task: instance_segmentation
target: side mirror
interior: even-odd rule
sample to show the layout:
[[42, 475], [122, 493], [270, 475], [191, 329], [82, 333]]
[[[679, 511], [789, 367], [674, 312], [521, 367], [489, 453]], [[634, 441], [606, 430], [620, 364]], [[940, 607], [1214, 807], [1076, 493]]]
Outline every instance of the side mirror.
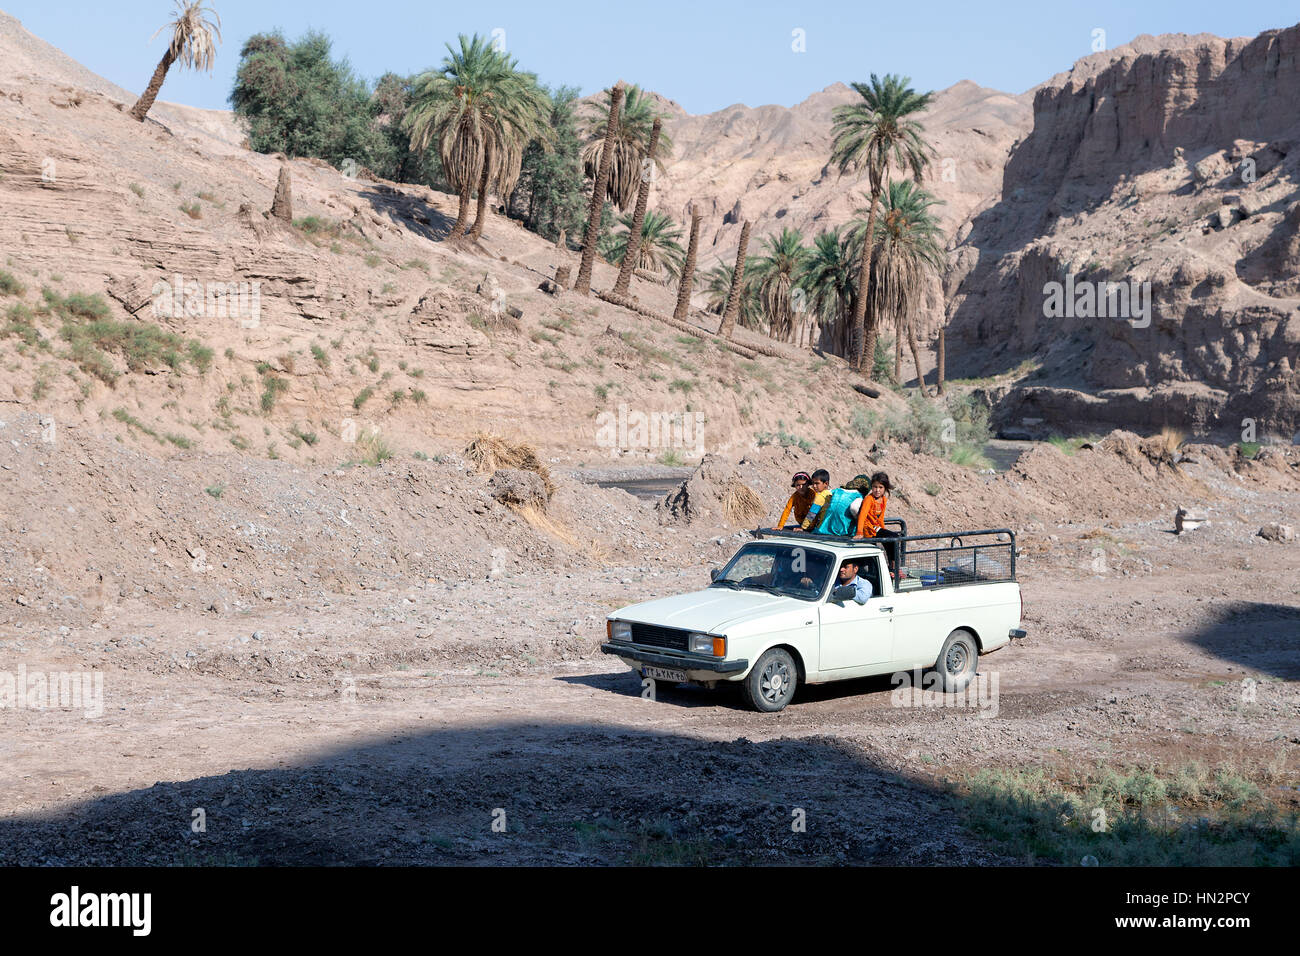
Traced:
[[833, 601], [840, 602], [851, 601], [856, 597], [857, 589], [851, 585], [843, 585], [832, 588], [831, 597]]
[[709, 571], [711, 582], [716, 582], [722, 573], [720, 568], [713, 568]]

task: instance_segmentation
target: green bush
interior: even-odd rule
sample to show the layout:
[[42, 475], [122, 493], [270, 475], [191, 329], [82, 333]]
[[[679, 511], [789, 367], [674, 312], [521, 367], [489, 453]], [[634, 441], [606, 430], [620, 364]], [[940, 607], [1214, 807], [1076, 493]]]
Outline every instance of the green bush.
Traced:
[[18, 336], [26, 345], [33, 346], [44, 341], [35, 325], [35, 316], [29, 307], [20, 302], [11, 305], [5, 312], [5, 323], [0, 328], [0, 338], [6, 338], [10, 336]]
[[393, 458], [393, 451], [390, 445], [376, 432], [368, 432], [357, 441], [357, 445], [362, 453], [361, 463], [374, 466]]
[[1085, 856], [1095, 857], [1102, 866], [1295, 866], [1300, 860], [1300, 823], [1295, 812], [1280, 813], [1254, 783], [1227, 769], [1211, 771], [1193, 764], [1173, 772], [1141, 767], [1114, 768], [1100, 765], [1089, 771], [1050, 773], [1042, 767], [1029, 770], [981, 770], [954, 791], [966, 827], [1022, 861], [1037, 859], [1077, 867]]
[[[905, 443], [915, 452], [943, 457], [968, 467], [989, 468], [989, 463], [982, 453], [983, 446], [990, 440], [992, 433], [988, 423], [988, 411], [970, 396], [950, 397], [943, 401], [933, 401], [918, 392], [909, 397], [905, 410], [887, 415], [878, 425], [881, 437], [887, 440]], [[875, 416], [866, 412], [862, 418], [853, 420], [855, 430], [859, 426], [866, 428], [876, 424]]]
[[290, 432], [295, 438], [304, 442], [309, 446], [315, 446], [319, 440], [318, 435], [314, 432], [303, 432], [296, 423], [290, 427]]
[[263, 413], [269, 414], [274, 408], [280, 394], [286, 392], [289, 387], [288, 381], [273, 375], [265, 375], [264, 380], [264, 390], [260, 399], [260, 403]]
[[348, 159], [388, 180], [439, 185], [442, 179], [436, 147], [420, 154], [411, 150], [409, 132], [402, 127], [411, 102], [414, 77], [385, 74], [372, 87], [352, 70], [346, 59], [332, 59], [330, 39], [324, 33], [310, 32], [291, 42], [278, 32], [252, 35], [243, 45], [230, 100], [236, 114], [248, 121], [250, 148], [263, 153], [283, 152], [291, 157], [306, 156], [322, 158], [341, 170]]

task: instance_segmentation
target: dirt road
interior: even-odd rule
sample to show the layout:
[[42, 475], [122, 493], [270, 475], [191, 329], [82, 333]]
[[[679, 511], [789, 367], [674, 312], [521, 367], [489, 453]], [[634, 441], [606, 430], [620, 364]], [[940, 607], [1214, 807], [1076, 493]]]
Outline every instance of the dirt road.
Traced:
[[[985, 767], [1085, 768], [1097, 762], [1175, 767], [1192, 760], [1237, 769], [1259, 780], [1279, 806], [1295, 809], [1300, 726], [1300, 549], [1254, 537], [1255, 515], [1287, 504], [1258, 494], [1238, 514], [1177, 538], [1160, 518], [1108, 530], [1105, 571], [1093, 565], [1097, 534], [1080, 526], [1024, 536], [1022, 570], [1028, 638], [981, 660], [985, 698], [954, 707], [955, 698], [899, 699], [889, 677], [807, 688], [779, 715], [749, 713], [736, 693], [681, 687], [647, 701], [637, 678], [599, 651], [603, 610], [629, 600], [699, 585], [709, 562], [651, 576], [641, 567], [468, 588], [433, 607], [421, 596], [366, 592], [309, 614], [310, 602], [214, 623], [198, 637], [191, 614], [141, 609], [127, 621], [26, 647], [27, 668], [43, 656], [50, 671], [93, 668], [104, 672], [104, 715], [90, 720], [71, 710], [6, 709], [0, 860], [30, 863], [453, 863], [784, 862], [965, 863], [1007, 859], [962, 827], [970, 799], [946, 787]], [[531, 664], [518, 639], [524, 621], [533, 644], [559, 647], [557, 658]]]

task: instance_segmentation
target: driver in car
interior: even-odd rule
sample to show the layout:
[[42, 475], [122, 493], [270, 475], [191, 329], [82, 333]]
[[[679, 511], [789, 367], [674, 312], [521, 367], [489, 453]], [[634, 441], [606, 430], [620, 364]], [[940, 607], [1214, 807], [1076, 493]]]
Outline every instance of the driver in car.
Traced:
[[769, 586], [786, 589], [802, 588], [811, 589], [816, 587], [816, 581], [805, 572], [794, 572], [794, 553], [778, 556], [774, 562], [772, 570], [763, 574], [746, 577], [741, 583], [746, 585]]
[[865, 604], [872, 595], [873, 591], [871, 582], [859, 576], [860, 566], [857, 560], [849, 559], [844, 561], [839, 570], [836, 587], [852, 586], [855, 590], [852, 600], [859, 605]]

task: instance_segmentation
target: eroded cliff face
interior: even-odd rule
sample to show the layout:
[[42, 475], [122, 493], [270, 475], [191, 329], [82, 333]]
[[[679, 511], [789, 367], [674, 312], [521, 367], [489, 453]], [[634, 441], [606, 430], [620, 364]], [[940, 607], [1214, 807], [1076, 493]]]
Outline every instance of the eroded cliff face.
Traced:
[[[1290, 437], [1300, 426], [1300, 30], [1300, 25], [1242, 41], [1205, 36], [1158, 38], [1104, 64], [1092, 57], [1040, 88], [1035, 97], [1033, 129], [1008, 160], [1001, 200], [977, 216], [955, 252], [949, 280], [949, 374], [955, 378], [1021, 370], [1014, 384], [995, 396], [1002, 427], [1048, 429], [1176, 426], [1196, 433], [1240, 431], [1248, 418], [1260, 433]], [[1120, 316], [1100, 307], [1109, 281], [1138, 294]]]

